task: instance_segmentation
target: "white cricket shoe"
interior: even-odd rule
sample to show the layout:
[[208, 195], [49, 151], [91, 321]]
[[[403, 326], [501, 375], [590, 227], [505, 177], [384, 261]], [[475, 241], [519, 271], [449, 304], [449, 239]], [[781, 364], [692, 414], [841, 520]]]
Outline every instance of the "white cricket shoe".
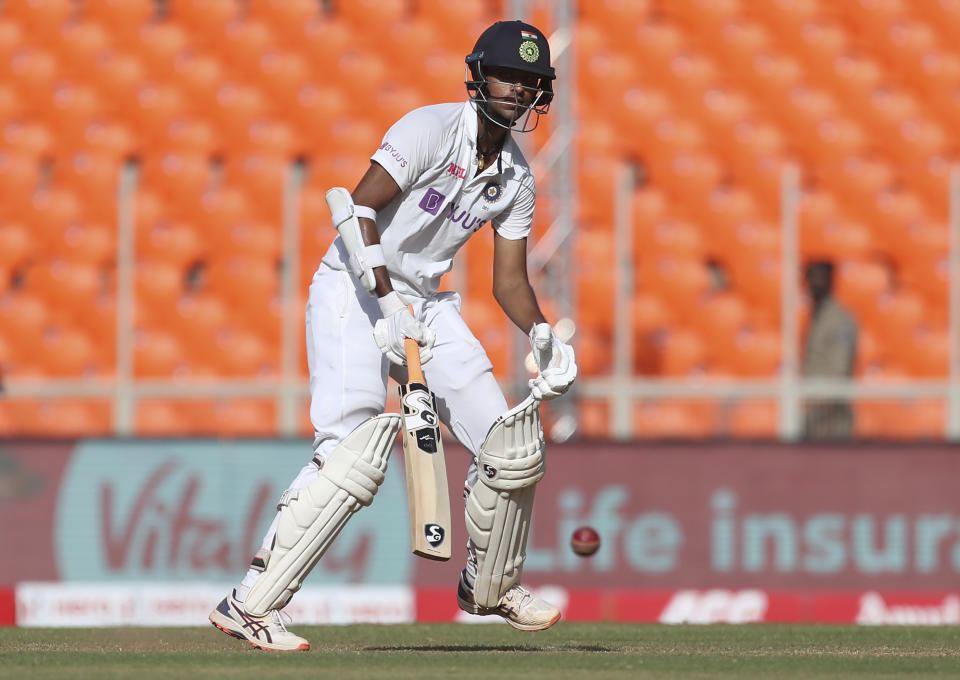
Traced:
[[212, 624], [225, 633], [234, 637], [248, 642], [259, 649], [273, 651], [308, 651], [310, 646], [308, 641], [288, 631], [285, 627], [280, 610], [271, 610], [264, 616], [255, 616], [247, 613], [242, 609], [242, 604], [235, 599], [236, 590], [229, 595], [211, 612], [209, 619]]
[[457, 595], [458, 605], [463, 611], [481, 616], [496, 615], [501, 617], [514, 628], [523, 631], [538, 631], [547, 629], [559, 621], [561, 617], [561, 610], [540, 598], [535, 596], [519, 584], [511, 587], [501, 599], [497, 607], [484, 607], [476, 604], [472, 590], [461, 576]]

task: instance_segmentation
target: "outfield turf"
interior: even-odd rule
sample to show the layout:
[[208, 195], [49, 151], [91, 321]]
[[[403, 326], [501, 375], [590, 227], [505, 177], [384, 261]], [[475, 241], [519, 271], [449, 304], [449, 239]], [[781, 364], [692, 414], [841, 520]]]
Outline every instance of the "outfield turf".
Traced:
[[545, 679], [590, 678], [917, 678], [960, 677], [960, 629], [953, 627], [883, 627], [748, 625], [682, 626], [562, 623], [543, 633], [518, 633], [504, 625], [423, 624], [409, 625], [294, 626], [292, 630], [312, 640], [310, 653], [263, 653], [212, 628], [50, 629], [0, 628], [0, 678], [48, 679], [93, 678], [101, 679], [206, 678], [273, 680], [331, 677], [339, 680], [431, 678]]

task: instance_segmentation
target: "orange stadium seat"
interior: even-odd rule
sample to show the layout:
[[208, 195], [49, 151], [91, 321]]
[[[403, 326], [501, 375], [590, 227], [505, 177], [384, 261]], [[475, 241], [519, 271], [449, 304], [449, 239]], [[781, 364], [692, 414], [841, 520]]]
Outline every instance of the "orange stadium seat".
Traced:
[[674, 110], [671, 100], [664, 92], [646, 87], [639, 86], [631, 88], [624, 92], [618, 106], [610, 112], [610, 121], [620, 130], [631, 130], [630, 138], [620, 141], [623, 146], [641, 157], [649, 153], [652, 148], [663, 145], [659, 140], [658, 133], [685, 133], [689, 138], [684, 140], [687, 145], [699, 145], [701, 139], [696, 137], [697, 129], [686, 126], [680, 130], [670, 129], [662, 129], [661, 122], [672, 118]]
[[0, 65], [0, 74], [18, 89], [25, 105], [35, 115], [41, 114], [49, 105], [54, 87], [60, 76], [59, 66], [53, 53], [32, 47], [22, 46], [16, 50], [7, 63]]
[[34, 155], [20, 152], [5, 150], [0, 150], [0, 213], [5, 217], [12, 218], [18, 215], [23, 216], [27, 211], [27, 203], [37, 187], [40, 177], [40, 162]]
[[140, 314], [146, 313], [152, 318], [164, 319], [174, 315], [177, 309], [177, 304], [184, 286], [184, 272], [178, 267], [168, 263], [158, 262], [137, 262], [134, 274], [134, 284], [135, 304], [143, 309]]
[[26, 154], [37, 159], [50, 155], [54, 148], [54, 139], [50, 130], [42, 124], [22, 119], [14, 119], [4, 125], [0, 134], [0, 147], [8, 151]]
[[632, 38], [629, 34], [629, 29], [645, 21], [651, 12], [654, 4], [651, 0], [596, 0], [592, 2], [578, 3], [577, 9], [579, 13], [578, 26], [586, 22], [601, 28], [606, 35], [613, 36], [620, 48], [632, 46]]
[[710, 437], [715, 434], [717, 425], [715, 408], [709, 402], [679, 401], [642, 401], [635, 404], [633, 410], [633, 437], [639, 439], [685, 439]]
[[228, 184], [242, 190], [251, 204], [253, 215], [279, 226], [283, 216], [283, 204], [284, 192], [290, 171], [290, 162], [283, 157], [260, 154], [252, 154], [243, 156], [238, 155], [228, 158], [225, 168], [225, 179]]
[[755, 117], [755, 111], [752, 100], [744, 93], [721, 86], [707, 88], [702, 94], [699, 110], [699, 118], [721, 144], [741, 122]]
[[335, 73], [337, 65], [342, 54], [356, 46], [355, 33], [350, 24], [336, 15], [328, 15], [316, 19], [305, 26], [301, 37], [300, 51], [308, 60], [312, 68], [313, 73], [322, 74], [331, 74]]
[[702, 262], [671, 257], [662, 257], [649, 264], [640, 263], [638, 274], [638, 282], [641, 289], [656, 293], [671, 307], [680, 309], [694, 305], [701, 295], [710, 289], [710, 274], [708, 268]]
[[745, 400], [734, 403], [729, 411], [727, 432], [732, 436], [738, 439], [773, 439], [777, 436], [779, 425], [779, 416], [777, 403], [772, 400]]
[[250, 202], [244, 192], [237, 188], [227, 186], [212, 188], [203, 194], [199, 205], [188, 205], [189, 210], [185, 210], [184, 217], [190, 223], [202, 226], [205, 240], [210, 241], [214, 234], [227, 233], [233, 225], [245, 219], [251, 210]]
[[136, 130], [141, 140], [148, 144], [163, 139], [170, 124], [188, 111], [188, 104], [183, 94], [176, 87], [164, 85], [156, 85], [146, 80], [136, 91], [132, 100], [121, 105], [120, 115], [123, 122]]
[[87, 218], [106, 223], [116, 222], [117, 216], [117, 195], [122, 167], [120, 162], [115, 157], [85, 152], [65, 154], [54, 163], [53, 178], [55, 183], [84, 197], [84, 213]]
[[166, 200], [169, 214], [184, 215], [193, 206], [199, 205], [211, 181], [211, 172], [210, 161], [207, 157], [196, 154], [167, 153], [162, 155], [153, 155], [147, 156], [141, 166], [141, 177], [142, 185], [145, 189], [155, 191]]
[[887, 67], [895, 74], [909, 81], [915, 78], [923, 70], [917, 68], [927, 55], [940, 47], [934, 28], [929, 24], [913, 19], [903, 18], [887, 28], [883, 41], [879, 45], [878, 53], [886, 62]]
[[65, 23], [61, 28], [58, 40], [51, 41], [51, 46], [56, 50], [61, 72], [72, 78], [85, 79], [89, 76], [91, 67], [102, 55], [112, 48], [112, 40], [108, 28], [97, 22], [85, 20], [76, 20]]
[[137, 34], [140, 29], [157, 17], [158, 5], [151, 0], [84, 0], [83, 7], [84, 17], [104, 24], [109, 26], [114, 36], [131, 46], [137, 43]]
[[229, 311], [239, 319], [254, 324], [267, 313], [273, 299], [279, 293], [280, 273], [276, 259], [261, 256], [253, 257], [232, 256], [228, 259], [212, 261], [207, 268], [206, 280], [210, 291], [220, 297], [228, 306]]
[[671, 58], [668, 65], [668, 76], [663, 82], [664, 87], [671, 91], [676, 102], [688, 110], [699, 110], [702, 106], [703, 94], [710, 89], [720, 86], [722, 77], [721, 71], [712, 59], [703, 55], [690, 52], [682, 51]]
[[891, 26], [905, 18], [909, 12], [908, 3], [903, 0], [853, 0], [838, 7], [846, 21], [852, 28], [869, 40], [874, 41], [881, 41]]
[[666, 76], [668, 66], [672, 58], [682, 51], [686, 46], [686, 42], [683, 32], [677, 27], [669, 23], [653, 20], [642, 23], [638, 26], [628, 25], [621, 26], [620, 30], [626, 32], [624, 37], [631, 37], [632, 54], [627, 55], [637, 63], [643, 64], [645, 69], [650, 69], [644, 74], [656, 78], [653, 74], [657, 72], [662, 76]]
[[702, 35], [706, 33], [714, 33], [727, 22], [738, 18], [744, 10], [744, 3], [739, 0], [689, 0], [688, 2], [664, 4], [664, 10], [670, 18], [675, 20], [696, 35]]
[[182, 271], [198, 260], [207, 252], [214, 252], [221, 244], [204, 242], [203, 234], [194, 225], [165, 219], [138, 226], [136, 243], [138, 256], [150, 262], [164, 263]]
[[740, 329], [735, 338], [732, 350], [726, 353], [718, 363], [721, 368], [728, 370], [735, 375], [745, 377], [770, 377], [775, 375], [780, 371], [781, 353], [781, 340], [779, 332], [766, 328], [749, 326]]
[[[429, 21], [435, 26], [435, 36], [445, 49], [451, 50], [460, 56], [461, 64], [464, 56], [471, 50], [475, 40], [475, 36], [479, 36], [497, 18], [490, 3], [485, 0], [460, 0], [454, 3], [443, 3], [441, 11], [436, 11], [436, 5], [430, 0], [411, 0], [415, 4], [414, 12], [417, 16]], [[540, 27], [550, 36], [549, 26], [541, 22]], [[457, 27], [457, 30], [450, 30], [450, 27]]]
[[16, 89], [9, 84], [0, 84], [0, 127], [8, 121], [15, 118], [23, 113], [24, 105]]
[[74, 328], [58, 327], [44, 334], [43, 343], [38, 349], [43, 353], [43, 369], [47, 376], [54, 377], [95, 377], [104, 372], [107, 366], [97, 347], [85, 333]]
[[183, 363], [184, 348], [173, 333], [159, 329], [138, 329], [134, 335], [133, 352], [133, 367], [134, 375], [139, 378], [156, 378], [177, 376]]
[[605, 50], [584, 56], [579, 65], [581, 83], [579, 97], [581, 109], [589, 109], [592, 102], [602, 101], [605, 97], [621, 98], [629, 89], [641, 85], [641, 80], [635, 61], [623, 54]]
[[36, 295], [19, 291], [0, 297], [0, 325], [3, 329], [3, 336], [18, 356], [28, 356], [36, 362], [36, 348], [41, 346], [44, 334], [53, 319], [45, 299]]
[[[22, 223], [0, 220], [0, 268], [6, 275], [12, 270], [21, 266], [33, 256], [39, 246], [27, 227]], [[5, 280], [4, 285], [9, 284], [9, 280]]]
[[261, 55], [268, 51], [277, 47], [281, 42], [267, 23], [258, 20], [238, 18], [227, 24], [223, 33], [218, 38], [216, 49], [219, 56], [243, 78], [247, 78], [257, 72]]
[[134, 431], [136, 435], [141, 437], [178, 436], [190, 435], [194, 433], [194, 427], [190, 410], [190, 401], [182, 401], [151, 399], [137, 400], [134, 413]]
[[[320, 5], [313, 0], [252, 0], [246, 3], [247, 13], [252, 17], [268, 24], [275, 33], [284, 37], [285, 44], [289, 36], [302, 34], [306, 26], [320, 16]], [[344, 8], [352, 8], [354, 3], [345, 3]]]
[[263, 91], [256, 87], [230, 80], [226, 80], [220, 84], [216, 91], [216, 108], [213, 115], [221, 127], [225, 140], [228, 145], [235, 139], [246, 140], [248, 131], [251, 125], [259, 119], [268, 115], [270, 111], [270, 104], [269, 99]]
[[175, 74], [175, 65], [178, 58], [190, 49], [190, 37], [186, 30], [179, 25], [169, 22], [158, 22], [145, 25], [136, 32], [137, 41], [136, 46], [129, 49], [141, 59], [150, 77], [167, 83], [171, 82]]
[[23, 281], [24, 292], [37, 295], [45, 300], [49, 309], [57, 311], [64, 315], [68, 314], [75, 308], [91, 308], [101, 289], [100, 270], [95, 266], [61, 260], [53, 260], [34, 264], [27, 271]]
[[147, 70], [139, 56], [109, 51], [99, 55], [91, 65], [90, 80], [96, 83], [97, 89], [102, 93], [104, 104], [113, 115], [120, 116], [135, 98], [142, 84], [147, 78]]
[[51, 246], [59, 242], [66, 228], [71, 224], [81, 219], [82, 215], [82, 203], [74, 192], [61, 188], [53, 188], [39, 191], [32, 196], [29, 212], [26, 217], [32, 225], [34, 233], [40, 242]]
[[766, 27], [759, 23], [745, 18], [738, 18], [727, 21], [718, 32], [702, 36], [718, 56], [731, 76], [739, 80], [752, 71], [755, 60], [767, 51], [773, 43], [773, 39]]
[[46, 400], [28, 400], [20, 401], [15, 411], [17, 424], [16, 434], [20, 436], [67, 438], [90, 436], [106, 436], [111, 430], [111, 412], [109, 403], [102, 400], [82, 400], [48, 399]]
[[706, 366], [709, 359], [708, 349], [702, 338], [697, 332], [677, 326], [673, 326], [668, 330], [657, 337], [657, 374], [666, 377], [688, 377], [702, 372]]
[[897, 181], [897, 168], [882, 157], [868, 157], [852, 154], [832, 162], [824, 162], [819, 167], [820, 177], [833, 193], [843, 199], [846, 209], [862, 215], [865, 208], [868, 212], [876, 203], [878, 195], [891, 188]]
[[[403, 20], [407, 9], [405, 0], [353, 0], [353, 2], [338, 4], [337, 9], [338, 16], [352, 26], [356, 34], [363, 35], [367, 34], [379, 35], [388, 31], [391, 25]], [[452, 31], [456, 34], [460, 31]]]
[[241, 155], [247, 153], [256, 156], [273, 158], [285, 161], [292, 158], [305, 149], [298, 137], [293, 126], [278, 118], [264, 118], [256, 120], [247, 128], [245, 138], [234, 138], [231, 142], [230, 148], [233, 155]]
[[302, 56], [294, 52], [275, 49], [268, 49], [261, 54], [254, 77], [263, 89], [267, 93], [274, 99], [278, 108], [286, 110], [292, 106], [302, 88], [309, 84], [311, 77], [309, 62]]
[[224, 147], [217, 128], [210, 121], [188, 116], [181, 116], [172, 120], [167, 126], [161, 139], [157, 141], [157, 145], [176, 154], [193, 155], [212, 157], [219, 155]]
[[830, 73], [836, 60], [851, 51], [851, 36], [842, 24], [819, 20], [797, 24], [792, 30], [785, 33], [783, 37], [788, 40], [795, 40], [796, 54], [801, 56], [808, 71], [816, 74], [819, 79]]
[[911, 3], [911, 11], [921, 19], [933, 26], [945, 44], [956, 44], [960, 38], [960, 7], [957, 0], [920, 0]]
[[880, 263], [867, 260], [848, 260], [840, 263], [836, 270], [836, 292], [838, 299], [855, 310], [865, 309], [875, 306], [880, 298], [891, 290], [892, 282], [889, 268]]
[[897, 344], [912, 345], [915, 331], [923, 322], [926, 316], [925, 306], [921, 297], [911, 291], [900, 290], [881, 295], [874, 305], [866, 305], [858, 309], [858, 318], [889, 345], [893, 346]]
[[707, 153], [699, 152], [681, 153], [676, 155], [671, 162], [659, 169], [653, 168], [654, 179], [663, 182], [666, 190], [673, 196], [683, 201], [702, 201], [723, 179], [723, 165], [717, 158]]
[[84, 146], [86, 128], [104, 114], [105, 108], [99, 95], [94, 88], [62, 81], [52, 90], [50, 104], [39, 119], [57, 134], [58, 147], [65, 149], [74, 149]]
[[187, 99], [188, 106], [193, 114], [206, 119], [217, 106], [217, 99], [221, 84], [226, 78], [226, 70], [222, 62], [213, 55], [201, 52], [189, 51], [177, 56], [172, 65], [177, 85]]
[[706, 260], [707, 245], [701, 229], [692, 223], [681, 220], [664, 218], [649, 226], [636, 228], [633, 239], [633, 249], [635, 261], [639, 261], [645, 258], [653, 258], [665, 256], [698, 261]]
[[739, 331], [747, 324], [750, 314], [748, 305], [735, 291], [718, 291], [702, 298], [690, 317], [690, 324], [702, 338], [707, 340], [709, 344], [707, 352], [710, 357], [716, 347], [732, 346]]
[[257, 334], [235, 328], [227, 328], [218, 333], [215, 339], [214, 365], [220, 375], [231, 377], [265, 377], [277, 374], [279, 363], [279, 352], [271, 350]]
[[180, 297], [176, 303], [169, 323], [169, 327], [190, 352], [196, 348], [213, 346], [216, 335], [229, 324], [231, 311], [226, 300], [220, 297], [217, 291], [210, 290], [203, 290]]
[[42, 42], [52, 41], [59, 32], [62, 25], [70, 19], [74, 12], [73, 2], [69, 0], [32, 0], [19, 2], [4, 3], [4, 11], [8, 16], [22, 24], [35, 38], [39, 37]]
[[222, 437], [267, 437], [276, 435], [277, 422], [275, 401], [267, 399], [221, 399], [211, 402], [201, 401], [194, 404], [193, 410], [196, 416], [201, 416], [195, 420], [198, 431], [204, 434]]
[[[185, 28], [190, 33], [192, 38], [206, 47], [210, 46], [211, 41], [215, 41], [214, 36], [222, 35], [225, 31], [227, 25], [238, 16], [242, 5], [236, 0], [174, 0], [167, 3], [170, 18]], [[257, 3], [255, 7], [251, 5], [250, 10], [256, 12], [259, 18], [262, 3]], [[285, 2], [277, 4], [294, 4]]]

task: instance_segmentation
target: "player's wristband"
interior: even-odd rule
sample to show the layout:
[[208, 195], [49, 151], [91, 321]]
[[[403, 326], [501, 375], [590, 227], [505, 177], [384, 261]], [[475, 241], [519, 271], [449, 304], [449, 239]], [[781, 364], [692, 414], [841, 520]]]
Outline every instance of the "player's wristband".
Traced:
[[407, 304], [399, 294], [395, 290], [377, 299], [379, 305], [384, 318], [388, 318], [397, 312], [406, 308]]

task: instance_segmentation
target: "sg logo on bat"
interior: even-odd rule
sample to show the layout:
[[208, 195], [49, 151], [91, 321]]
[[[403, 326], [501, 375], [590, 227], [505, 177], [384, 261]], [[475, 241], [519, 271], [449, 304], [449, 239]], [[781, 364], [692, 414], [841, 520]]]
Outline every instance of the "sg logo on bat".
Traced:
[[434, 523], [428, 523], [424, 525], [424, 534], [427, 541], [432, 547], [438, 547], [443, 543], [445, 536], [445, 530], [441, 525]]

